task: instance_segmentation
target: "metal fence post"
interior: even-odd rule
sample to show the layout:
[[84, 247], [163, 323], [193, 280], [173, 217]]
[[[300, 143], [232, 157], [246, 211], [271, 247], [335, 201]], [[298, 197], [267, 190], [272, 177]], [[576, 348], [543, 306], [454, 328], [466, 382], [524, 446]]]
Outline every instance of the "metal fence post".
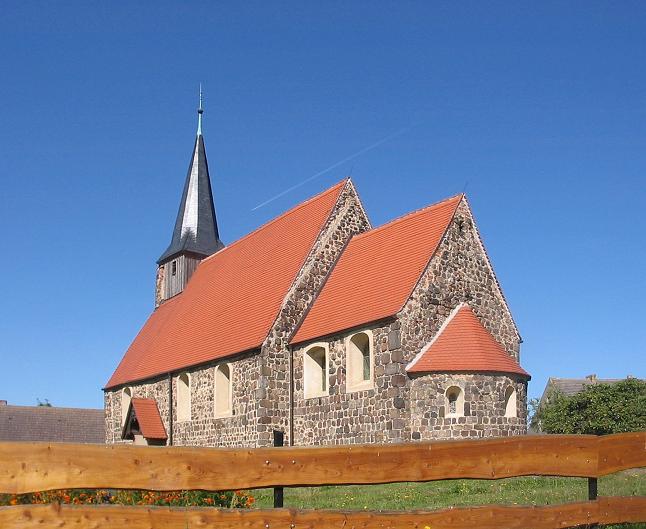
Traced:
[[[284, 501], [284, 491], [283, 487], [276, 487], [273, 489], [274, 493], [274, 508], [282, 508]], [[280, 447], [284, 446], [284, 432], [277, 430], [273, 430], [273, 447]]]

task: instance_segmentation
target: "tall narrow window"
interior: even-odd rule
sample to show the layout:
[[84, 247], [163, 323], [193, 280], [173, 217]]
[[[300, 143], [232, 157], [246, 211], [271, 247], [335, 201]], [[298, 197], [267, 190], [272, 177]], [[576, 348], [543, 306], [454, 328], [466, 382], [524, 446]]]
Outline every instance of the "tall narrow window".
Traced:
[[126, 418], [128, 412], [132, 397], [132, 392], [131, 388], [123, 388], [121, 395], [121, 425], [123, 426], [125, 422]]
[[175, 276], [177, 272], [177, 262], [175, 259], [171, 264], [171, 272], [172, 276]]
[[177, 422], [188, 421], [191, 419], [190, 384], [190, 378], [188, 373], [184, 373], [179, 376], [177, 380], [176, 393], [177, 391]]
[[346, 388], [349, 391], [355, 391], [372, 387], [373, 374], [372, 347], [372, 335], [369, 330], [352, 335], [346, 342], [346, 361], [347, 365]]
[[216, 367], [215, 372], [215, 416], [218, 417], [228, 416], [232, 414], [232, 398], [231, 375], [231, 370], [229, 364], [223, 364]]
[[464, 415], [464, 395], [463, 391], [460, 387], [456, 386], [451, 386], [446, 390], [447, 408], [447, 417], [458, 417]]
[[313, 346], [304, 353], [304, 394], [305, 398], [312, 398], [327, 395], [328, 391], [327, 368], [327, 349], [321, 346]]
[[505, 417], [517, 417], [517, 410], [516, 393], [515, 389], [511, 386], [506, 388], [504, 397], [505, 409]]

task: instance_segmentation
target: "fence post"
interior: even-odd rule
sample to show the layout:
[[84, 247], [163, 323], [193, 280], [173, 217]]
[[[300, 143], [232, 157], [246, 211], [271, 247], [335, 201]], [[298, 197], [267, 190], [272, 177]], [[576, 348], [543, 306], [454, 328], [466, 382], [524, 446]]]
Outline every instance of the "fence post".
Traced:
[[[274, 493], [274, 508], [282, 508], [284, 501], [284, 491], [283, 487], [276, 487], [273, 489]], [[284, 432], [277, 430], [273, 430], [273, 447], [280, 447], [284, 446]]]
[[[598, 487], [597, 478], [588, 478], [588, 497], [589, 501], [593, 501], [597, 500], [598, 491]], [[591, 524], [587, 526], [590, 529], [598, 528], [598, 524]]]

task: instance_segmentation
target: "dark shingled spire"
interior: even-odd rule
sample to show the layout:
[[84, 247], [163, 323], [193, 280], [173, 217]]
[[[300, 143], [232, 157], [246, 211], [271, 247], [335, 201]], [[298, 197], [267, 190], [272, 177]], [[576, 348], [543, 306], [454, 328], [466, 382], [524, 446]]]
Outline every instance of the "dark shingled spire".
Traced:
[[160, 264], [181, 253], [190, 253], [206, 257], [225, 247], [219, 236], [203, 137], [201, 132], [202, 104], [200, 93], [200, 99], [198, 131], [177, 217], [170, 245], [156, 262]]

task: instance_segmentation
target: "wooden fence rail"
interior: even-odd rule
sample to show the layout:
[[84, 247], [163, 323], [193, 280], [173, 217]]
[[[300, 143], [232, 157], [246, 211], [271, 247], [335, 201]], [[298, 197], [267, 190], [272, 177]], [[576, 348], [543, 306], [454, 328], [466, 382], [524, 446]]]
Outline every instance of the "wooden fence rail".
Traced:
[[[35, 443], [0, 443], [0, 493], [16, 494], [47, 490], [77, 488], [171, 490], [225, 490], [288, 486], [307, 486], [415, 482], [460, 478], [495, 479], [530, 475], [596, 478], [622, 470], [646, 466], [646, 431], [608, 436], [529, 436], [473, 441], [301, 448], [221, 449], [172, 447], [141, 447], [129, 445], [97, 446]], [[380, 512], [300, 511], [282, 509], [241, 511], [113, 506], [13, 506], [0, 508], [0, 527], [30, 528], [35, 527], [127, 527], [131, 529], [179, 527], [250, 528], [390, 528], [461, 527], [499, 528], [555, 528], [586, 524], [646, 521], [646, 497], [603, 497], [593, 501], [546, 507], [519, 507], [491, 506], [427, 512], [384, 513]]]

